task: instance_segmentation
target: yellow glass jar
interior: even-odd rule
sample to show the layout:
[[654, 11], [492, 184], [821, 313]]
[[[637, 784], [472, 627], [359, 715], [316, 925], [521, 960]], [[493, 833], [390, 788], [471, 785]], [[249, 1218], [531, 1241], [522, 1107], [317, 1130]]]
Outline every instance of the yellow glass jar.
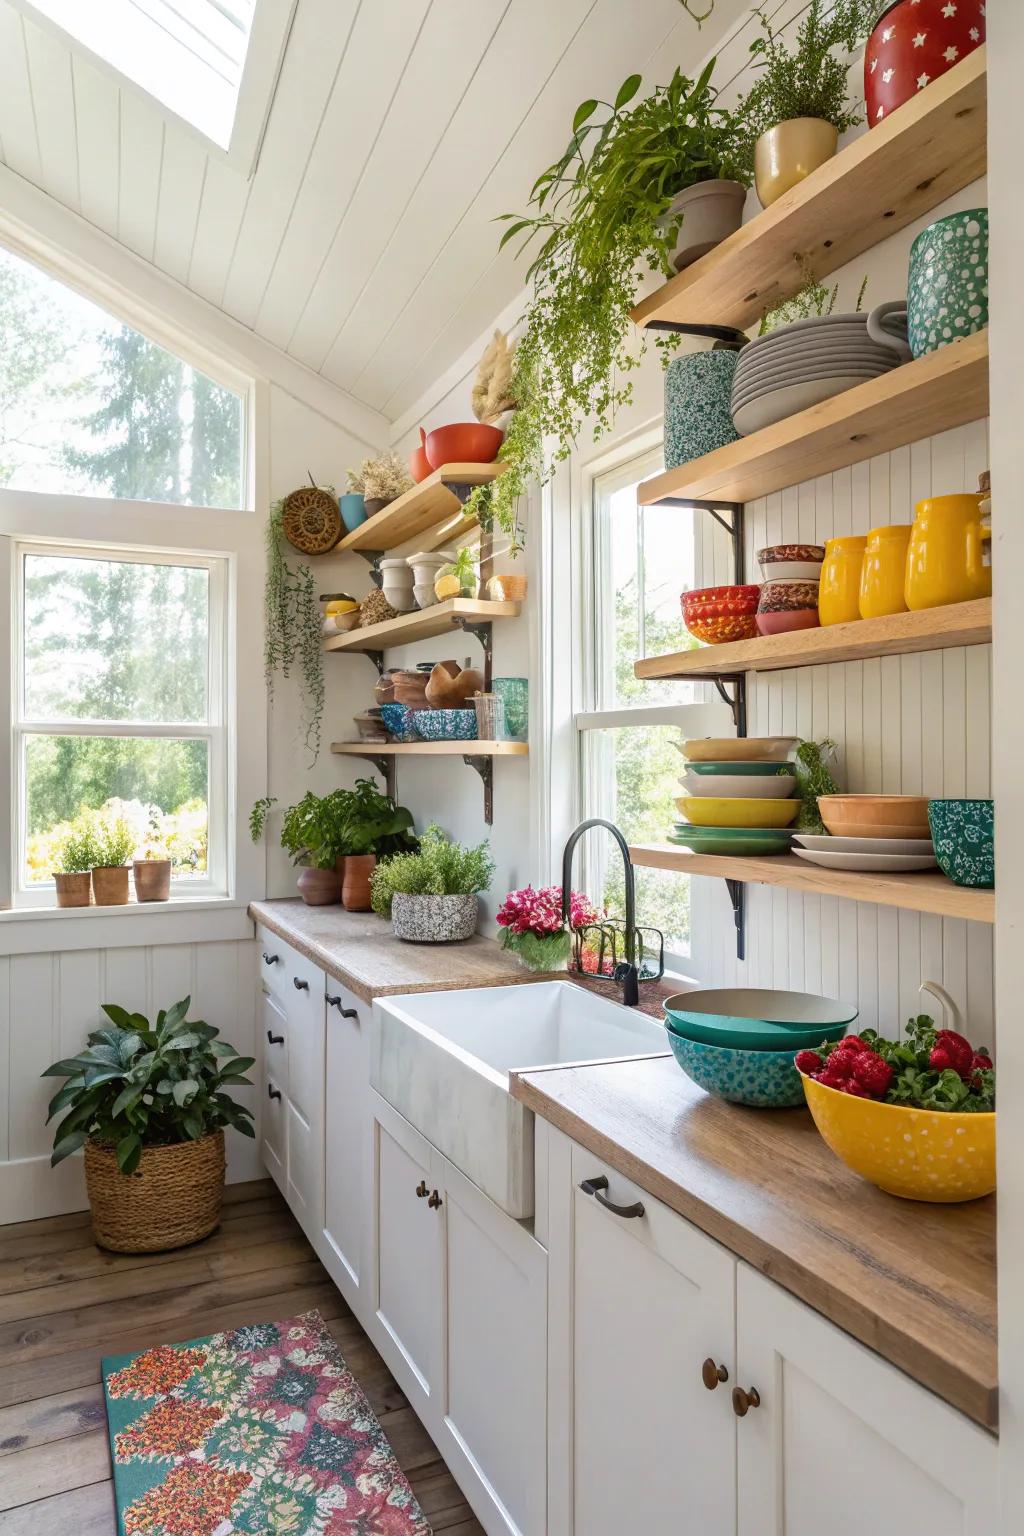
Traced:
[[819, 592], [819, 622], [823, 626], [853, 621], [860, 618], [859, 599], [862, 564], [867, 541], [865, 536], [842, 536], [826, 540], [824, 561], [821, 570]]
[[907, 556], [905, 599], [909, 609], [916, 610], [973, 600], [992, 595], [990, 528], [985, 526], [977, 494], [959, 494], [928, 498], [917, 503]]
[[859, 596], [859, 610], [861, 618], [874, 618], [906, 611], [905, 590], [906, 580], [907, 550], [911, 534], [911, 523], [879, 527], [868, 532], [862, 566]]

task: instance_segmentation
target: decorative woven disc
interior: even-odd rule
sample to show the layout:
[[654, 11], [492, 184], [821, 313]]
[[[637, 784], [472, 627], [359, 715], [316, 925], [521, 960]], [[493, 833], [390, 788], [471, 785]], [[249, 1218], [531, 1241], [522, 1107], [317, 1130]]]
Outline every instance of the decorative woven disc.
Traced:
[[323, 554], [334, 548], [340, 538], [342, 526], [338, 504], [327, 491], [316, 487], [302, 487], [289, 494], [283, 501], [282, 531], [290, 544], [302, 553], [309, 555]]

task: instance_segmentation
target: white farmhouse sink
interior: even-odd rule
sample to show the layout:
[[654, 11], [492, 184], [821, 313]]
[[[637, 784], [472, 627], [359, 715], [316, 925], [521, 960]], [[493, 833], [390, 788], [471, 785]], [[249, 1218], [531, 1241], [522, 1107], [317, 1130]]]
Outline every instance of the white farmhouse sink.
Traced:
[[397, 995], [376, 1000], [370, 1077], [373, 1087], [454, 1164], [512, 1217], [528, 1218], [534, 1211], [534, 1115], [509, 1095], [509, 1071], [666, 1054], [665, 1030], [658, 1021], [563, 980], [479, 989]]

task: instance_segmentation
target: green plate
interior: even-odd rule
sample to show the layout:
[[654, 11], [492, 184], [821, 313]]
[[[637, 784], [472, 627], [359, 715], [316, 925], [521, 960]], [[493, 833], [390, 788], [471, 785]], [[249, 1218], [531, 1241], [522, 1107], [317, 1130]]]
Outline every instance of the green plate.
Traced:
[[675, 994], [664, 1001], [666, 1030], [680, 1037], [709, 1045], [744, 1050], [816, 1049], [824, 1041], [838, 1041], [858, 1016], [855, 1007], [817, 995], [762, 989], [699, 989], [693, 992]]
[[784, 775], [795, 776], [795, 765], [789, 761], [761, 762], [697, 762], [687, 761], [687, 771], [700, 775], [717, 776], [744, 776], [759, 777]]
[[788, 829], [704, 828], [678, 823], [668, 837], [668, 842], [698, 853], [740, 856], [753, 856], [784, 853], [790, 849], [792, 835]]

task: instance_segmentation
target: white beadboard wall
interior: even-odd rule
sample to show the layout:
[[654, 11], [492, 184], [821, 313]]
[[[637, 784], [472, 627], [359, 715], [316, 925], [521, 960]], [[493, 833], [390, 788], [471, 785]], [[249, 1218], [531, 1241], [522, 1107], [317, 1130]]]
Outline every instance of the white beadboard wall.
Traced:
[[[917, 994], [921, 979], [941, 981], [966, 1014], [973, 1039], [994, 1046], [992, 926], [761, 886], [746, 886], [746, 960], [737, 962], [732, 916], [723, 881], [697, 879], [703, 890], [693, 904], [693, 947], [706, 985], [753, 985], [808, 990], [857, 1003], [861, 1023], [893, 1034], [912, 1015], [930, 1008]], [[849, 791], [988, 797], [991, 793], [990, 758], [991, 646], [981, 646], [748, 676], [748, 733], [832, 737], [839, 749], [835, 777]], [[977, 490], [978, 476], [989, 465], [987, 423], [980, 421], [747, 504], [746, 579], [759, 580], [756, 551], [767, 544], [792, 541], [822, 542], [830, 536], [865, 533], [873, 526], [912, 521], [914, 503], [925, 496]], [[703, 580], [709, 585], [733, 580], [727, 540], [705, 522], [702, 554]]]
[[[234, 941], [79, 950], [0, 957], [0, 1060], [7, 1068], [0, 1083], [0, 1210], [4, 1221], [27, 1220], [65, 1210], [81, 1209], [86, 1204], [80, 1158], [69, 1159], [54, 1172], [49, 1165], [53, 1126], [45, 1125], [46, 1107], [61, 1081], [39, 1076], [52, 1061], [75, 1054], [90, 1031], [104, 1022], [100, 1004], [111, 1001], [150, 1017], [187, 994], [192, 998], [191, 1014], [217, 1026], [241, 1054], [256, 1056], [255, 996], [257, 979], [254, 941]], [[254, 1143], [229, 1131], [229, 1181], [262, 1176]], [[254, 1089], [239, 1089], [238, 1095], [258, 1116], [259, 1106]]]

